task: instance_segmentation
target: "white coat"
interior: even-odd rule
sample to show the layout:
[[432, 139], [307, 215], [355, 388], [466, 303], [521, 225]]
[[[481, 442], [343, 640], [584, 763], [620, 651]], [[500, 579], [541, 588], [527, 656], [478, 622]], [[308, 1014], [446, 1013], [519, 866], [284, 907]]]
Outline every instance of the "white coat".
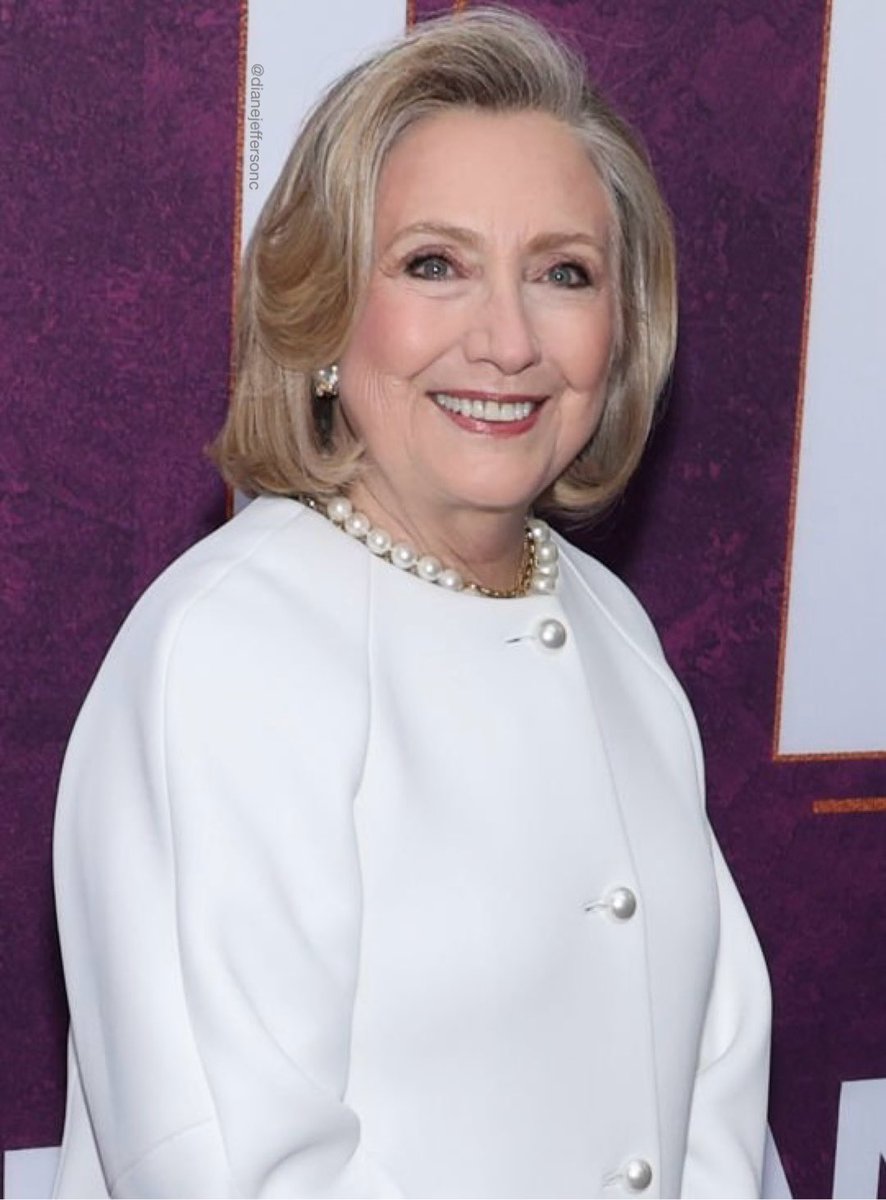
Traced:
[[[764, 1134], [769, 1016], [768, 988], [759, 948], [704, 816], [701, 759], [693, 717], [646, 617], [626, 588], [594, 560], [562, 543], [559, 594], [504, 601], [447, 592], [394, 568], [293, 500], [264, 497], [181, 559], [142, 597], [112, 648], [79, 718], [64, 768], [55, 845], [59, 919], [72, 1019], [67, 1123], [56, 1193], [61, 1196], [561, 1197], [758, 1195]], [[547, 649], [538, 635], [544, 620], [562, 624], [565, 644]]]

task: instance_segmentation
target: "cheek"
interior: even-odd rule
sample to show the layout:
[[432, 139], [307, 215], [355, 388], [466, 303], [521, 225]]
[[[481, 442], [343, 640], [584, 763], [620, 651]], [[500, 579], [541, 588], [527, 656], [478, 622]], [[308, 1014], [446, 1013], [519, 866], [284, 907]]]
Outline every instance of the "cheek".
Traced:
[[343, 378], [348, 374], [386, 374], [396, 356], [398, 318], [395, 305], [391, 304], [383, 295], [375, 294], [370, 296], [359, 316], [340, 362]]
[[595, 392], [604, 387], [610, 371], [612, 350], [614, 345], [614, 328], [612, 320], [607, 318], [584, 330], [584, 338], [576, 337], [571, 358], [571, 367], [576, 388]]
[[369, 297], [359, 317], [341, 362], [344, 373], [352, 368], [388, 381], [388, 385], [407, 382], [435, 360], [445, 347], [447, 337], [445, 330], [451, 323], [446, 320], [445, 307], [426, 298], [416, 296], [396, 282], [388, 286], [380, 285]]
[[569, 312], [550, 312], [544, 315], [544, 328], [540, 330], [545, 355], [558, 370], [571, 391], [595, 397], [604, 391], [609, 373], [614, 336], [614, 322], [610, 312], [603, 308], [596, 310], [579, 309]]
[[368, 298], [355, 325], [345, 350], [339, 360], [341, 383], [341, 403], [352, 427], [370, 446], [389, 436], [393, 427], [399, 430], [398, 437], [408, 437], [414, 404], [412, 379], [419, 361], [413, 344], [414, 308], [404, 304], [402, 298], [379, 289]]
[[576, 380], [574, 385], [576, 390], [585, 397], [593, 409], [601, 412], [608, 394], [610, 374], [610, 359], [607, 345], [599, 356], [588, 360], [576, 367]]

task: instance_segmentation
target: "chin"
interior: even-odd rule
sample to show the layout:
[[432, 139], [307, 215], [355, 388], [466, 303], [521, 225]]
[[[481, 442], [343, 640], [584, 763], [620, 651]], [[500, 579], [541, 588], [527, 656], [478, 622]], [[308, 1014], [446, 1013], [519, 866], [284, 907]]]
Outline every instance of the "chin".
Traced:
[[491, 477], [491, 471], [486, 478], [463, 482], [462, 487], [452, 486], [452, 494], [461, 497], [466, 505], [487, 509], [492, 511], [525, 513], [539, 496], [550, 486], [550, 482], [545, 476], [528, 483], [525, 475], [521, 474], [518, 478]]
[[461, 507], [501, 513], [518, 513], [522, 516], [530, 509], [538, 495], [546, 489], [540, 487], [537, 491], [527, 492], [525, 488], [519, 489], [507, 489], [488, 487], [466, 490], [456, 494], [456, 503]]

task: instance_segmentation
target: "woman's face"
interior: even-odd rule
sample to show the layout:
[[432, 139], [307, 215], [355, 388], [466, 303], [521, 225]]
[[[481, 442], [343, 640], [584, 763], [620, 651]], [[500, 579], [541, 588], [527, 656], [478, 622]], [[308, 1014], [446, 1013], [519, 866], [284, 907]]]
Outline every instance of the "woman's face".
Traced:
[[605, 190], [575, 135], [556, 119], [541, 113], [487, 114], [455, 110], [417, 122], [392, 148], [379, 180], [371, 275], [340, 365], [341, 401], [350, 424], [365, 444], [369, 468], [364, 484], [391, 516], [409, 515], [412, 525], [450, 519], [455, 508], [520, 513], [570, 465], [597, 427], [603, 408], [615, 319], [610, 241], [611, 217]]

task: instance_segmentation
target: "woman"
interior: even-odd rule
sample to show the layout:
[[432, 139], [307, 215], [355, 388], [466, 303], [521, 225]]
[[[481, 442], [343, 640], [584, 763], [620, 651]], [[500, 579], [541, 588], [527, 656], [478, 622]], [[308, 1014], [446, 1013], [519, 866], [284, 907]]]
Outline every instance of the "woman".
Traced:
[[216, 453], [228, 479], [259, 498], [170, 569], [139, 602], [110, 653], [79, 720], [66, 762], [57, 827], [57, 890], [72, 1021], [68, 1118], [57, 1194], [148, 1196], [751, 1196], [759, 1186], [767, 1073], [768, 992], [758, 947], [703, 814], [701, 758], [693, 718], [638, 602], [604, 568], [551, 533], [537, 511], [592, 515], [616, 496], [636, 465], [674, 349], [673, 251], [667, 214], [635, 139], [584, 81], [577, 61], [529, 20], [481, 10], [424, 26], [336, 83], [305, 126], [265, 210], [242, 272], [238, 391]]

